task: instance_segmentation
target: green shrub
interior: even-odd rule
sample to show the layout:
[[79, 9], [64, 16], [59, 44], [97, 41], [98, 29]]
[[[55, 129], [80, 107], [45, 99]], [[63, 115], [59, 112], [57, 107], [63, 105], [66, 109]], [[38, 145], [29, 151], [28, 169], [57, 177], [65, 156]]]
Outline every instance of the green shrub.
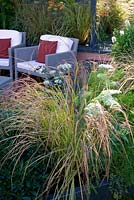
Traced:
[[123, 69], [115, 69], [114, 71], [110, 72], [107, 71], [107, 69], [98, 69], [94, 71], [91, 71], [93, 72], [89, 75], [88, 84], [88, 88], [90, 92], [89, 95], [91, 99], [95, 98], [97, 96], [105, 89], [116, 89], [118, 85], [118, 80], [119, 82], [121, 78], [123, 78], [125, 73]]
[[127, 62], [131, 61], [130, 60], [134, 55], [134, 36], [133, 38], [134, 32], [134, 25], [127, 25], [124, 29], [119, 31], [117, 30], [114, 31], [113, 41], [114, 43], [112, 47], [112, 54], [117, 60], [121, 60]]
[[120, 143], [116, 143], [116, 145], [114, 148], [113, 156], [111, 164], [111, 176], [110, 181], [113, 175], [114, 175], [114, 185], [115, 183], [116, 179], [118, 181], [117, 185], [110, 186], [114, 196], [116, 192], [116, 194], [121, 196], [122, 197], [118, 199], [122, 199], [125, 191], [127, 194], [127, 190], [128, 186], [130, 186], [134, 185], [134, 166], [133, 159], [134, 153], [133, 142], [130, 138], [129, 132], [128, 130], [124, 128], [124, 131], [120, 131], [120, 126], [119, 128], [120, 136], [121, 136], [123, 143], [125, 151], [124, 152], [122, 151]]
[[15, 14], [15, 10], [14, 12], [15, 6], [12, 1], [8, 0], [4, 1], [6, 0], [0, 0], [0, 28], [3, 29], [10, 29], [8, 28], [12, 27], [13, 23], [12, 22], [14, 18]]
[[[4, 133], [0, 135], [0, 164], [1, 162], [0, 169], [0, 197], [1, 199], [16, 200], [28, 199], [29, 200], [35, 199], [39, 194], [43, 192], [44, 188], [43, 189], [44, 180], [49, 175], [46, 173], [44, 173], [42, 166], [46, 164], [44, 162], [40, 162], [37, 164], [35, 163], [33, 167], [29, 168], [31, 169], [26, 171], [25, 170], [28, 164], [27, 160], [28, 160], [30, 157], [32, 162], [32, 156], [34, 152], [36, 156], [38, 156], [43, 152], [40, 148], [35, 145], [32, 146], [28, 151], [26, 150], [24, 155], [21, 158], [17, 164], [16, 166], [16, 162], [16, 160], [12, 159], [12, 154], [8, 160], [4, 159], [8, 154], [10, 151], [14, 141], [14, 137], [16, 132], [16, 130], [10, 129], [7, 134], [4, 130], [6, 126], [9, 126], [11, 120], [7, 120], [7, 119], [17, 115], [19, 110], [18, 108], [14, 109], [6, 108], [2, 106], [1, 105], [0, 114], [0, 122], [3, 121], [3, 122], [0, 127], [0, 133]], [[11, 138], [9, 141], [9, 134]], [[15, 170], [13, 170], [13, 169], [15, 165]]]
[[[25, 170], [27, 167], [28, 163], [27, 158], [30, 158], [37, 149], [37, 147], [32, 147], [29, 151], [25, 152], [25, 154], [20, 160], [15, 168], [15, 170], [13, 173], [13, 168], [16, 164], [16, 161], [12, 159], [12, 158], [5, 162], [3, 167], [0, 170], [0, 196], [2, 199], [15, 200], [21, 200], [26, 198], [26, 199], [30, 200], [34, 199], [41, 194], [44, 190], [43, 186], [44, 182], [48, 175], [47, 173], [44, 173], [44, 169], [41, 167], [46, 164], [43, 162], [37, 163], [39, 164], [34, 164], [34, 166], [25, 172]], [[1, 163], [2, 164], [4, 156], [8, 154], [8, 151], [10, 151], [11, 144], [13, 140], [8, 141], [2, 143], [0, 147], [0, 151], [1, 153], [0, 157]], [[41, 153], [40, 149], [36, 155], [36, 156], [41, 154]], [[9, 136], [5, 137], [5, 140], [9, 138], [7, 137]]]
[[134, 124], [134, 106], [133, 102], [134, 96], [134, 92], [130, 90], [129, 92], [128, 90], [128, 92], [121, 95], [119, 95], [118, 99], [122, 105], [126, 108], [127, 116], [128, 116], [128, 120], [129, 120], [131, 124]]

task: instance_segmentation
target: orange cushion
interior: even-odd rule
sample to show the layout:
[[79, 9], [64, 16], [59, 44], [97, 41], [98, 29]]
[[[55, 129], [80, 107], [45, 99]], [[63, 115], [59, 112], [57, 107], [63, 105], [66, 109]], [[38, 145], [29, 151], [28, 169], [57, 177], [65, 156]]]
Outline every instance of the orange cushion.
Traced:
[[12, 47], [11, 46], [11, 38], [6, 38], [8, 39], [0, 39], [0, 58], [8, 58], [8, 48]]
[[56, 53], [57, 45], [58, 42], [56, 41], [52, 41], [40, 40], [39, 46], [37, 54], [37, 58], [36, 61], [41, 63], [45, 63], [45, 55], [52, 54]]

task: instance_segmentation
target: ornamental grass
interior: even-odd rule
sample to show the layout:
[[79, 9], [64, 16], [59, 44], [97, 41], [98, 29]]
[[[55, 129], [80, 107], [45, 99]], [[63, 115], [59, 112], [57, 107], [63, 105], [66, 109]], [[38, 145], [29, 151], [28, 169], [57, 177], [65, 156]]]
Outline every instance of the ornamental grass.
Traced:
[[[8, 97], [8, 100], [1, 103], [1, 110], [0, 135], [1, 139], [0, 143], [6, 146], [5, 152], [1, 159], [1, 169], [10, 160], [12, 167], [11, 183], [13, 184], [14, 178], [14, 174], [20, 162], [23, 160], [24, 163], [22, 171], [22, 182], [25, 180], [26, 174], [36, 168], [38, 170], [41, 168], [45, 177], [41, 186], [40, 194], [36, 195], [35, 199], [40, 199], [47, 196], [49, 193], [53, 193], [54, 197], [58, 199], [63, 195], [66, 190], [69, 199], [75, 198], [75, 187], [79, 185], [81, 194], [81, 199], [85, 199], [83, 188], [86, 191], [87, 199], [90, 194], [92, 184], [109, 177], [109, 174], [112, 160], [115, 153], [116, 145], [120, 146], [118, 153], [123, 152], [124, 156], [127, 156], [125, 147], [124, 146], [123, 138], [120, 133], [121, 130], [124, 130], [123, 121], [126, 125], [126, 129], [131, 138], [131, 128], [126, 114], [124, 110], [114, 97], [114, 95], [118, 95], [118, 90], [109, 90], [115, 86], [109, 84], [109, 88], [107, 88], [108, 83], [106, 77], [114, 77], [113, 72], [108, 72], [103, 80], [103, 86], [98, 82], [98, 78], [101, 82], [101, 76], [94, 76], [101, 73], [101, 71], [93, 71], [90, 76], [87, 91], [75, 91], [68, 80], [65, 90], [56, 87], [50, 88], [44, 86], [31, 79], [26, 79], [20, 80], [16, 83], [16, 87]], [[95, 80], [95, 87], [99, 84], [96, 96], [91, 94], [93, 89], [92, 80]]]

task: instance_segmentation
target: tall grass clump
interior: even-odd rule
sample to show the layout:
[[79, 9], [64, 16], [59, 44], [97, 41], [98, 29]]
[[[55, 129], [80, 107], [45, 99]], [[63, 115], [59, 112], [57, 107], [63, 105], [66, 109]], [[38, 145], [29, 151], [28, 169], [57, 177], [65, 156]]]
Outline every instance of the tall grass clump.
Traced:
[[41, 2], [37, 4], [31, 3], [23, 3], [21, 2], [16, 5], [16, 13], [15, 28], [26, 32], [27, 34], [27, 39], [28, 43], [33, 44], [37, 44], [41, 35], [44, 34], [51, 34], [67, 36], [78, 38], [80, 41], [80, 43], [86, 43], [89, 37], [90, 29], [90, 5], [88, 4], [83, 4], [77, 3], [73, 1], [67, 2], [69, 1], [59, 2], [61, 3], [51, 2], [44, 2], [46, 3]]
[[[15, 92], [11, 93], [11, 97], [9, 97], [8, 102], [4, 101], [1, 105], [2, 111], [4, 113], [12, 113], [1, 120], [0, 125], [1, 129], [0, 130], [1, 144], [6, 144], [6, 153], [2, 153], [1, 164], [2, 169], [7, 162], [7, 160], [11, 161], [12, 167], [12, 184], [14, 180], [14, 175], [19, 164], [23, 159], [24, 163], [22, 170], [22, 182], [23, 182], [32, 169], [37, 169], [41, 167], [43, 171], [43, 183], [40, 191], [41, 195], [37, 195], [35, 199], [41, 198], [42, 195], [53, 193], [55, 198], [60, 199], [61, 195], [66, 191], [66, 195], [69, 195], [69, 199], [75, 198], [75, 187], [80, 185], [81, 198], [85, 199], [83, 188], [86, 192], [87, 196], [90, 194], [91, 184], [95, 184], [106, 177], [108, 178], [111, 168], [112, 160], [115, 153], [126, 155], [126, 151], [124, 145], [124, 140], [119, 131], [123, 130], [122, 122], [126, 122], [126, 128], [130, 136], [131, 130], [125, 112], [114, 96], [120, 94], [120, 91], [112, 89], [113, 85], [107, 88], [107, 79], [106, 77], [104, 83], [105, 89], [100, 87], [100, 91], [95, 95], [91, 95], [92, 91], [90, 92], [91, 85], [89, 83], [89, 90], [84, 92], [76, 93], [68, 81], [65, 92], [57, 88], [46, 88], [34, 81], [21, 80], [17, 83], [18, 87]], [[108, 77], [114, 77], [113, 73], [108, 73]], [[121, 114], [122, 121], [119, 120], [120, 115], [116, 117], [118, 113]], [[118, 144], [119, 149], [116, 148], [116, 144]], [[91, 77], [95, 81], [95, 76]], [[102, 77], [102, 74], [97, 77]]]
[[66, 1], [65, 2], [64, 14], [63, 21], [63, 28], [68, 27], [69, 32], [68, 30], [70, 36], [78, 38], [81, 44], [88, 42], [90, 34], [91, 20], [90, 3], [86, 4], [82, 4], [74, 2], [70, 3]]
[[[62, 17], [62, 10], [56, 11], [54, 11], [48, 8], [48, 4], [46, 3], [40, 3], [36, 4], [32, 3], [29, 4], [20, 2], [20, 3], [17, 4], [16, 9], [16, 18], [15, 25], [17, 29], [25, 31], [27, 34], [27, 41], [32, 44], [37, 44], [37, 43], [39, 40], [40, 35], [48, 33], [59, 34], [62, 26], [61, 15]], [[63, 35], [66, 30], [65, 28], [65, 31], [62, 33]]]

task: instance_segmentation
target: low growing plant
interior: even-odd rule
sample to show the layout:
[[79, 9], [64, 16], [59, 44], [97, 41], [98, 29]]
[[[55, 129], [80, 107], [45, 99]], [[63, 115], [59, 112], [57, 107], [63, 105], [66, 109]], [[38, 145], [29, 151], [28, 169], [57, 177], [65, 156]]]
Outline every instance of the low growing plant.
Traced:
[[119, 31], [117, 30], [114, 31], [114, 35], [112, 39], [113, 40], [112, 53], [112, 54], [117, 60], [127, 62], [132, 62], [134, 53], [134, 40], [133, 36], [134, 32], [134, 25], [129, 24], [129, 21], [126, 21], [126, 27], [122, 30]]

